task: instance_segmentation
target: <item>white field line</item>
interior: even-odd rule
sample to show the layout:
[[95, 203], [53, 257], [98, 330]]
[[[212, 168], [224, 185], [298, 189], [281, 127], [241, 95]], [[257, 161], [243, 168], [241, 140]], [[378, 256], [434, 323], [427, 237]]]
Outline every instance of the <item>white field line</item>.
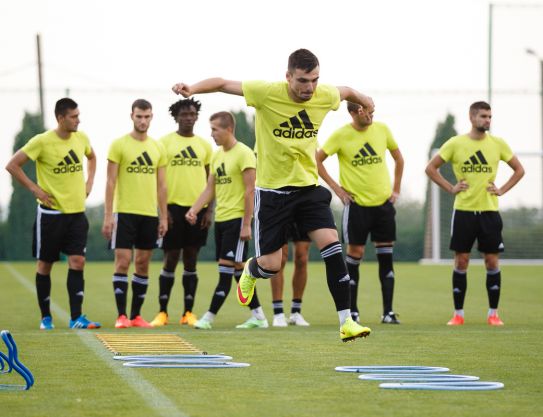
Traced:
[[[97, 339], [92, 332], [84, 330], [74, 330], [74, 334], [78, 336], [85, 345], [132, 388], [147, 404], [151, 410], [160, 416], [167, 417], [171, 416], [188, 417], [188, 415], [179, 410], [173, 402], [151, 383], [145, 380], [141, 374], [134, 369], [123, 366], [119, 361], [114, 361], [110, 353], [105, 350], [103, 345]], [[5, 267], [16, 280], [24, 287], [34, 294], [36, 293], [34, 285], [11, 265], [7, 263], [2, 263]], [[68, 324], [71, 316], [57, 304], [51, 301], [51, 309], [55, 317]]]

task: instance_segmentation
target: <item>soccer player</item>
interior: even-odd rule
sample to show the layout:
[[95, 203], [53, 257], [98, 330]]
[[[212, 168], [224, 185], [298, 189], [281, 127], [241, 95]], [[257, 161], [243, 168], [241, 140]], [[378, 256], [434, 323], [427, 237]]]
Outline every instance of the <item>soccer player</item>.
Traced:
[[350, 315], [349, 279], [330, 207], [331, 193], [323, 187], [318, 186], [318, 179], [315, 157], [318, 130], [326, 114], [338, 108], [341, 100], [346, 99], [370, 108], [374, 106], [372, 100], [352, 88], [318, 84], [320, 69], [317, 57], [306, 49], [299, 49], [289, 56], [286, 82], [247, 81], [243, 82], [214, 78], [204, 80], [192, 85], [180, 83], [173, 86], [173, 91], [186, 97], [199, 93], [221, 92], [244, 96], [247, 104], [256, 109], [257, 186], [255, 196], [255, 242], [256, 256], [247, 261], [237, 287], [238, 302], [243, 305], [250, 304], [257, 278], [271, 278], [279, 271], [282, 257], [282, 247], [286, 241], [286, 230], [288, 225], [295, 222], [302, 233], [308, 233], [319, 249], [326, 265], [327, 281], [339, 315], [341, 341], [348, 341], [367, 336], [371, 330], [354, 322]]
[[[502, 220], [498, 210], [498, 198], [511, 189], [524, 176], [524, 168], [503, 139], [489, 134], [492, 114], [489, 103], [480, 101], [472, 104], [469, 110], [469, 118], [472, 126], [469, 133], [453, 137], [443, 144], [438, 153], [431, 159], [426, 168], [426, 174], [443, 189], [455, 196], [454, 207], [451, 223], [451, 234], [450, 249], [455, 252], [452, 282], [455, 312], [448, 325], [464, 325], [464, 302], [467, 286], [467, 272], [472, 246], [477, 238], [478, 250], [483, 253], [486, 270], [486, 283], [489, 305], [487, 320], [489, 325], [498, 326], [504, 325], [497, 312], [499, 302], [501, 283], [501, 274], [499, 264], [499, 252], [503, 252], [504, 246], [502, 235]], [[514, 170], [509, 179], [499, 188], [495, 183], [499, 161], [504, 161]], [[439, 168], [446, 162], [451, 163], [457, 182], [451, 185], [440, 173]]]
[[283, 306], [284, 270], [286, 264], [288, 260], [288, 254], [289, 248], [287, 242], [282, 248], [282, 258], [280, 271], [270, 280], [272, 292], [272, 303], [274, 315], [273, 322], [273, 327], [288, 327], [288, 325], [306, 326], [310, 325], [301, 314], [302, 300], [307, 281], [307, 267], [309, 248], [312, 240], [306, 235], [301, 236], [297, 229], [295, 224], [291, 224], [288, 230], [288, 240], [293, 242], [294, 250], [294, 269], [292, 279], [292, 294], [291, 313], [288, 322], [285, 316]]
[[[343, 240], [347, 245], [346, 263], [351, 281], [351, 313], [355, 321], [359, 320], [357, 300], [359, 277], [359, 265], [364, 255], [366, 242], [369, 234], [374, 245], [379, 267], [379, 277], [381, 286], [383, 310], [381, 322], [389, 324], [400, 324], [392, 307], [395, 278], [393, 266], [393, 248], [396, 237], [395, 211], [394, 204], [399, 197], [404, 164], [401, 152], [388, 127], [382, 122], [373, 122], [373, 109], [368, 110], [357, 104], [349, 102], [346, 107], [352, 119], [350, 123], [334, 131], [316, 155], [319, 174], [341, 200], [344, 205], [343, 220]], [[322, 163], [328, 156], [336, 153], [339, 161], [340, 185], [331, 177]], [[393, 186], [392, 187], [386, 162], [387, 149], [394, 160], [395, 165]]]
[[[219, 281], [214, 293], [209, 309], [199, 321], [193, 326], [198, 329], [211, 329], [214, 320], [230, 291], [233, 276], [238, 280], [242, 272], [248, 251], [248, 242], [251, 238], [251, 225], [254, 203], [255, 173], [256, 159], [252, 150], [234, 137], [235, 119], [230, 112], [217, 112], [210, 117], [211, 134], [219, 148], [212, 156], [212, 168], [205, 190], [186, 214], [187, 221], [194, 225], [198, 220], [198, 212], [216, 196], [215, 228], [216, 257], [218, 261]], [[268, 323], [255, 293], [249, 305], [253, 315], [245, 322], [236, 328], [268, 328]]]
[[194, 325], [198, 318], [192, 313], [198, 281], [197, 270], [197, 258], [200, 248], [206, 244], [208, 229], [211, 223], [212, 210], [209, 206], [200, 213], [196, 223], [192, 225], [186, 221], [185, 214], [194, 203], [206, 186], [212, 152], [211, 144], [203, 138], [194, 134], [194, 128], [202, 103], [193, 99], [185, 99], [172, 104], [169, 109], [171, 115], [178, 125], [178, 130], [159, 139], [166, 151], [167, 161], [166, 175], [168, 192], [169, 231], [165, 236], [162, 243], [164, 254], [163, 267], [159, 279], [159, 299], [160, 311], [151, 323], [154, 326], [162, 326], [168, 323], [167, 307], [174, 282], [176, 268], [182, 253], [184, 269], [182, 279], [184, 291], [184, 312], [180, 320], [180, 324]]
[[[107, 179], [102, 233], [108, 239], [115, 254], [115, 272], [113, 276], [113, 286], [118, 312], [118, 317], [115, 323], [115, 328], [138, 327], [152, 327], [149, 323], [142, 318], [140, 312], [147, 291], [149, 262], [158, 239], [164, 236], [168, 228], [167, 212], [166, 165], [165, 151], [160, 143], [149, 137], [147, 133], [153, 116], [151, 103], [143, 99], [137, 99], [132, 105], [131, 118], [133, 122], [133, 131], [113, 141], [108, 154]], [[128, 286], [128, 273], [134, 250], [135, 271], [132, 278], [132, 299], [130, 320], [127, 316], [126, 310]]]
[[[69, 98], [62, 98], [55, 103], [55, 116], [58, 124], [56, 128], [35, 136], [13, 155], [6, 167], [9, 173], [35, 196], [38, 203], [36, 220], [33, 229], [33, 256], [37, 259], [36, 282], [37, 297], [42, 316], [40, 329], [49, 330], [54, 328], [50, 308], [51, 280], [50, 274], [54, 263], [59, 260], [61, 251], [68, 256], [67, 287], [68, 291], [71, 317], [69, 324], [70, 328], [92, 329], [101, 327], [100, 323], [90, 321], [81, 313], [84, 294], [84, 277], [85, 251], [89, 224], [85, 215], [85, 201], [92, 189], [96, 168], [96, 157], [86, 134], [78, 130], [80, 112], [77, 103]], [[37, 184], [26, 175], [21, 167], [30, 160], [36, 162]], [[87, 157], [87, 180], [85, 181], [83, 161]]]

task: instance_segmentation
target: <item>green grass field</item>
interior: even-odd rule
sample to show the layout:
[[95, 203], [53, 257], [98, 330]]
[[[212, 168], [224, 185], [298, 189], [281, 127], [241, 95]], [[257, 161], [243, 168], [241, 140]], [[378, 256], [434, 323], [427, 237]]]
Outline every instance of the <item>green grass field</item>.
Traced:
[[[58, 264], [53, 271], [53, 313], [56, 329], [50, 332], [38, 331], [39, 311], [34, 294], [34, 263], [2, 263], [0, 267], [0, 329], [10, 330], [19, 347], [21, 360], [34, 374], [37, 383], [28, 391], [0, 392], [0, 416], [192, 416], [418, 416], [493, 416], [543, 416], [543, 322], [541, 311], [543, 288], [543, 268], [535, 266], [504, 266], [500, 314], [506, 325], [502, 328], [490, 328], [486, 323], [487, 303], [483, 267], [470, 267], [466, 305], [466, 326], [451, 328], [445, 325], [452, 312], [450, 267], [397, 264], [395, 308], [403, 322], [399, 327], [379, 324], [381, 298], [375, 263], [361, 266], [361, 289], [359, 299], [362, 322], [374, 330], [369, 338], [344, 345], [339, 339], [337, 317], [325, 282], [323, 265], [312, 263], [302, 313], [311, 324], [309, 328], [238, 330], [233, 327], [248, 318], [248, 311], [238, 306], [232, 290], [211, 331], [194, 330], [177, 324], [182, 309], [182, 286], [177, 278], [170, 304], [170, 318], [175, 323], [161, 329], [125, 329], [124, 333], [175, 332], [201, 350], [233, 356], [235, 361], [251, 363], [251, 367], [235, 369], [135, 369], [123, 367], [95, 337], [93, 333], [119, 331], [112, 328], [116, 313], [111, 281], [112, 264], [94, 263], [87, 266], [84, 312], [93, 320], [102, 321], [103, 328], [96, 331], [73, 331], [67, 328], [68, 306], [65, 280], [66, 264]], [[504, 382], [504, 390], [480, 392], [390, 391], [378, 388], [378, 382], [360, 381], [355, 374], [334, 372], [334, 368], [341, 365], [424, 365], [449, 367], [452, 373], [480, 376], [482, 380]], [[199, 266], [199, 284], [194, 313], [200, 315], [206, 311], [217, 279], [216, 265], [202, 262]], [[151, 321], [158, 308], [157, 296], [159, 264], [152, 264], [151, 284], [143, 310], [144, 317]], [[259, 280], [258, 289], [270, 324], [272, 316], [269, 283]], [[19, 376], [0, 374], [0, 383], [23, 383]], [[284, 296], [286, 309], [290, 308], [290, 288]]]

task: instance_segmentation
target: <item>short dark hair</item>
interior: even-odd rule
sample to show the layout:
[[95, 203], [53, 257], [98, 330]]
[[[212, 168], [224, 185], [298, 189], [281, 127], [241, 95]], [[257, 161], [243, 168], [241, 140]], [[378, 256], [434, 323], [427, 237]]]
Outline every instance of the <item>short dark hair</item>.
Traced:
[[357, 113], [361, 105], [348, 101], [347, 104], [347, 109], [349, 113]]
[[132, 104], [132, 112], [134, 112], [135, 108], [141, 109], [142, 110], [146, 110], [151, 109], [152, 111], [152, 106], [150, 102], [144, 99], [136, 99]]
[[475, 115], [480, 110], [491, 110], [491, 106], [487, 102], [481, 101], [477, 101], [479, 102], [475, 102], [470, 106], [469, 110], [469, 114], [471, 115]]
[[195, 109], [198, 114], [201, 108], [201, 103], [197, 100], [191, 97], [192, 98], [184, 99], [180, 100], [172, 104], [169, 108], [170, 114], [175, 120], [177, 116], [182, 108], [190, 108], [192, 105]]
[[302, 69], [307, 73], [319, 66], [319, 61], [317, 57], [310, 51], [306, 49], [298, 49], [292, 53], [289, 57], [288, 62], [288, 71], [292, 73], [296, 69]]
[[222, 128], [226, 128], [231, 127], [233, 132], [234, 130], [235, 132], [235, 124], [236, 124], [234, 116], [229, 112], [225, 111], [221, 111], [213, 114], [210, 117], [210, 122], [214, 120], [219, 120], [219, 123]]
[[65, 116], [68, 111], [68, 110], [72, 110], [77, 109], [78, 105], [75, 101], [70, 98], [62, 98], [56, 102], [54, 111], [56, 119], [60, 116]]

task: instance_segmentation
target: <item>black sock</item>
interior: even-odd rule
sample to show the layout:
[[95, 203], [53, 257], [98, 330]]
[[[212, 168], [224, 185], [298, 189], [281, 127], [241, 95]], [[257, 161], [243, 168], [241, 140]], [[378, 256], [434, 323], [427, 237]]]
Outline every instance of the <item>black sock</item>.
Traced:
[[249, 267], [248, 265], [249, 272], [253, 278], [263, 278], [267, 279], [271, 278], [276, 275], [279, 271], [266, 270], [259, 265], [258, 264], [257, 259], [258, 258], [254, 257], [249, 261]]
[[[253, 296], [248, 306], [250, 310], [253, 310], [259, 307], [261, 307], [261, 305], [259, 301], [257, 293], [257, 289], [255, 288]], [[237, 283], [239, 280], [243, 271], [243, 269], [239, 270], [235, 270], [234, 276]], [[274, 276], [277, 273], [272, 271]]]
[[70, 269], [69, 268], [67, 278], [67, 286], [69, 297], [70, 310], [71, 314], [71, 319], [74, 320], [81, 316], [82, 312], [82, 306], [84, 295], [84, 284], [83, 271]]
[[393, 300], [394, 286], [395, 282], [393, 266], [393, 245], [385, 246], [376, 247], [376, 254], [379, 266], [379, 277], [381, 285], [383, 308], [383, 316], [393, 312], [392, 302]]
[[126, 315], [127, 296], [128, 288], [128, 279], [126, 274], [115, 273], [112, 280], [113, 282], [114, 293], [119, 316], [122, 315]]
[[38, 302], [41, 313], [42, 318], [46, 317], [51, 316], [50, 307], [51, 283], [51, 279], [50, 275], [44, 275], [37, 273], [35, 278], [37, 294]]
[[174, 284], [175, 275], [174, 271], [170, 271], [163, 269], [159, 277], [159, 297], [160, 311], [167, 313], [167, 308], [171, 293], [172, 288]]
[[342, 254], [342, 248], [340, 242], [336, 241], [328, 245], [321, 250], [321, 255], [325, 263], [328, 287], [333, 298], [337, 311], [346, 310], [350, 308], [350, 280]]
[[232, 278], [234, 273], [234, 267], [219, 264], [219, 280], [218, 284], [215, 289], [211, 302], [209, 309], [210, 312], [216, 315], [222, 306], [231, 289]]
[[132, 279], [132, 293], [131, 314], [130, 319], [133, 320], [136, 316], [140, 315], [141, 310], [145, 297], [147, 291], [148, 283], [148, 277], [140, 275], [134, 273]]
[[499, 303], [501, 284], [501, 272], [498, 268], [494, 270], [487, 270], [486, 282], [487, 294], [488, 292], [489, 307], [492, 309], [497, 309]]
[[301, 313], [302, 301], [302, 299], [292, 299], [291, 310], [291, 314], [297, 313]]
[[185, 312], [192, 312], [198, 281], [197, 271], [190, 271], [184, 270], [182, 280], [184, 291], [184, 296]]
[[354, 318], [358, 317], [359, 310], [357, 304], [357, 300], [359, 280], [359, 266], [362, 258], [358, 258], [348, 255], [345, 257], [346, 264], [350, 279], [350, 290], [351, 304], [350, 308], [351, 310], [351, 314]]
[[277, 300], [273, 300], [272, 302], [273, 310], [274, 315], [284, 313], [283, 304], [283, 300], [281, 299]]
[[453, 298], [454, 302], [455, 310], [459, 310], [463, 309], [465, 296], [467, 289], [467, 271], [459, 271], [454, 268], [452, 280], [453, 290]]

